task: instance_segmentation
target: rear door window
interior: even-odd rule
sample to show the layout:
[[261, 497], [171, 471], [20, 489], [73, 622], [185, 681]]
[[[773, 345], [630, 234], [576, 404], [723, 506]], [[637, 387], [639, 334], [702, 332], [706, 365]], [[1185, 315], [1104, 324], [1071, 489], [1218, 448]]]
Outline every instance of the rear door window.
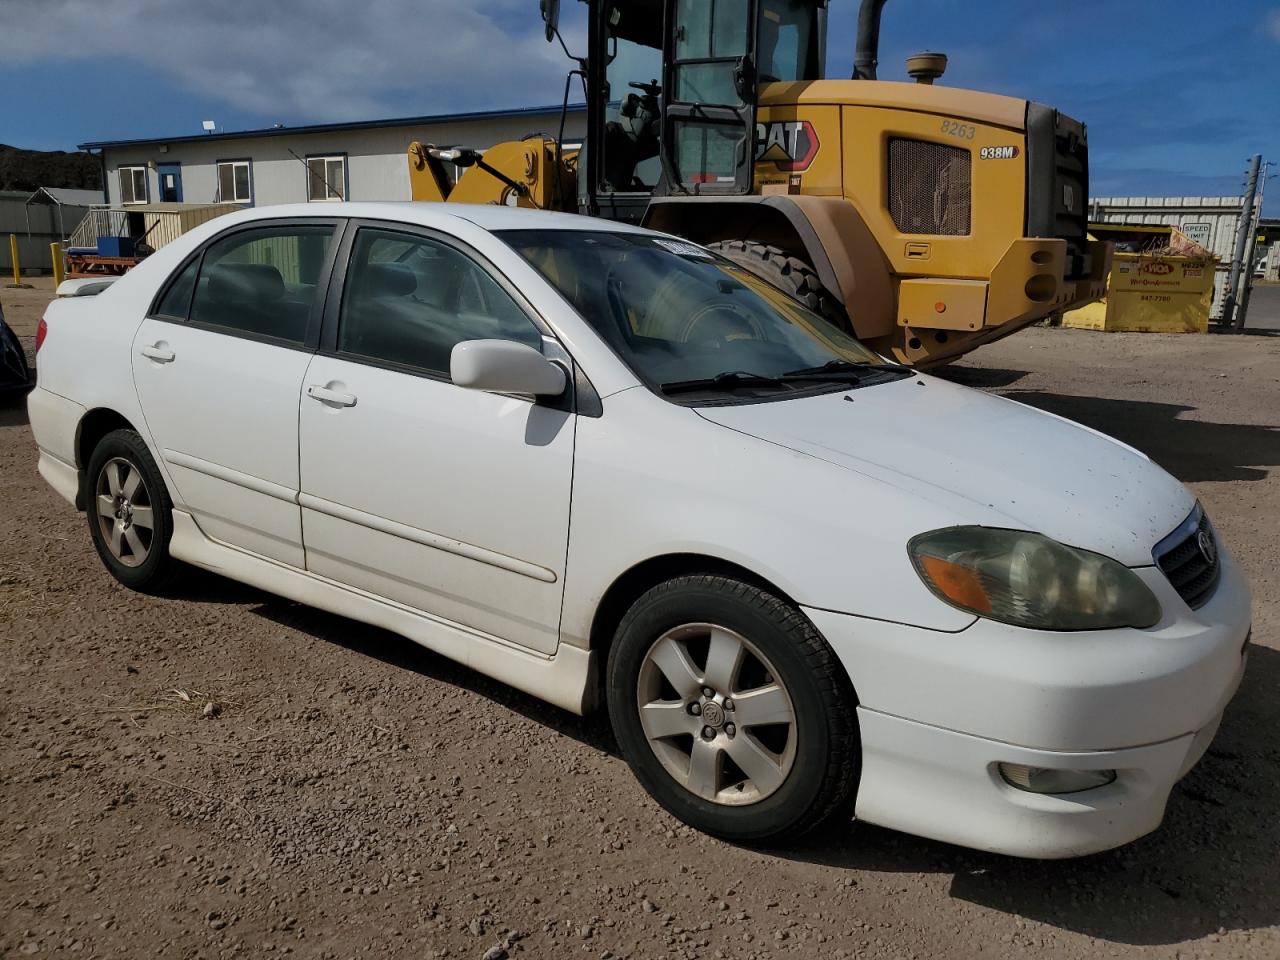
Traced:
[[320, 295], [320, 284], [335, 229], [331, 224], [290, 224], [241, 230], [213, 242], [204, 253], [190, 311], [191, 322], [245, 335], [301, 344], [306, 340], [308, 325]]

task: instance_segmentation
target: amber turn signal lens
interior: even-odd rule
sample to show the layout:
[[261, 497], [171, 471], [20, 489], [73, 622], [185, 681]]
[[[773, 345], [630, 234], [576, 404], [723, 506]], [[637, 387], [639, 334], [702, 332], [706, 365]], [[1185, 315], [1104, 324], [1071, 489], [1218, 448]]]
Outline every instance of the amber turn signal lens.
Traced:
[[991, 612], [992, 607], [990, 599], [982, 585], [975, 570], [971, 568], [938, 557], [926, 555], [920, 557], [920, 563], [925, 573], [940, 592], [952, 602], [962, 607], [981, 612]]

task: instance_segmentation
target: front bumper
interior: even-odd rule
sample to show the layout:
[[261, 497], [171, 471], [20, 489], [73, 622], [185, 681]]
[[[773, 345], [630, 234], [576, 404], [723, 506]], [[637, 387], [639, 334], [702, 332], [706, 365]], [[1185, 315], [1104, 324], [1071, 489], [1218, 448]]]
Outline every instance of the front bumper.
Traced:
[[[863, 748], [861, 777], [855, 815], [859, 820], [930, 838], [997, 853], [1030, 858], [1067, 858], [1119, 847], [1156, 829], [1162, 820], [1169, 793], [1178, 779], [1196, 764], [1210, 744], [1222, 715], [1215, 717], [1202, 730], [1156, 744], [1111, 751], [1063, 752], [1035, 750], [946, 730], [859, 708], [858, 713]], [[1057, 769], [1117, 771], [1114, 783], [1074, 794], [1044, 795], [1017, 789], [1004, 782], [996, 766], [1002, 762]]]
[[[1212, 599], [1198, 611], [1190, 611], [1155, 567], [1136, 571], [1156, 593], [1166, 614], [1154, 629], [1056, 633], [1024, 630], [981, 619], [958, 633], [945, 633], [810, 609], [805, 610], [846, 666], [858, 695], [863, 758], [856, 817], [875, 824], [980, 849], [1026, 857], [1069, 857], [1116, 847], [1158, 827], [1171, 788], [1203, 755], [1243, 674], [1250, 617], [1249, 590], [1230, 558], [1223, 554], [1222, 579]], [[1003, 762], [1050, 768], [1117, 770], [1114, 784], [1072, 794], [1042, 795], [1016, 789], [1003, 781], [996, 765]]]

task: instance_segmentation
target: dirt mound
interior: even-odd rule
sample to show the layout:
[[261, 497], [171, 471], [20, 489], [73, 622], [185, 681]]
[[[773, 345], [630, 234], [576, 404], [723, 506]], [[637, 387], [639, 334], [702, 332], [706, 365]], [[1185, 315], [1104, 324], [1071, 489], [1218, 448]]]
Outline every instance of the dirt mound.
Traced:
[[60, 151], [34, 151], [0, 144], [0, 190], [34, 190], [40, 187], [52, 187], [82, 189], [102, 189], [101, 168], [98, 158], [89, 154]]

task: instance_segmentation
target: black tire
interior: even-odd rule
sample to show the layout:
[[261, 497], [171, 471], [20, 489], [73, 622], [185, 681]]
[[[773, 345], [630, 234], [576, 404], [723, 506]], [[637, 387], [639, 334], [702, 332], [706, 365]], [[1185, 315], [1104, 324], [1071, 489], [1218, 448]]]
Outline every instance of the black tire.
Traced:
[[[636, 777], [655, 800], [680, 820], [706, 833], [735, 842], [779, 841], [801, 835], [835, 819], [851, 819], [860, 768], [860, 744], [852, 685], [830, 647], [800, 611], [759, 587], [721, 576], [697, 575], [677, 578], [650, 589], [635, 602], [618, 627], [607, 665], [608, 707], [615, 736]], [[707, 623], [736, 633], [765, 658], [757, 661], [750, 652], [745, 659], [772, 668], [764, 683], [779, 682], [789, 698], [795, 725], [783, 729], [795, 738], [789, 766], [779, 785], [758, 799], [737, 803], [732, 799], [742, 786], [731, 783], [744, 769], [723, 759], [713, 782], [729, 784], [711, 800], [698, 795], [664, 765], [683, 755], [677, 752], [686, 741], [691, 752], [700, 746], [720, 749], [729, 759], [734, 730], [702, 727], [703, 745], [697, 743], [700, 733], [651, 742], [640, 718], [642, 670], [654, 670], [649, 654], [673, 635], [691, 635]], [[692, 644], [684, 648], [705, 682], [710, 653], [700, 663]], [[713, 716], [733, 719], [727, 704]], [[710, 712], [704, 708], [692, 723], [701, 724]], [[750, 736], [744, 726], [735, 736]], [[770, 728], [752, 727], [766, 736]], [[692, 758], [686, 768], [692, 781]], [[697, 697], [706, 704], [705, 691]]]
[[852, 328], [848, 316], [836, 300], [827, 293], [813, 268], [801, 259], [789, 255], [777, 247], [751, 241], [731, 240], [707, 244], [708, 248], [725, 257], [779, 289], [840, 329], [850, 333]]
[[[179, 569], [179, 563], [170, 556], [169, 545], [173, 528], [171, 499], [157, 467], [142, 438], [132, 429], [119, 429], [106, 434], [98, 443], [89, 458], [85, 481], [85, 506], [92, 540], [105, 567], [123, 585], [139, 592], [152, 593], [162, 589]], [[104, 471], [122, 463], [137, 473], [138, 483], [125, 503], [130, 513], [124, 518], [103, 512], [109, 508], [99, 502], [99, 494], [110, 496], [111, 485]], [[122, 557], [113, 552], [111, 530], [124, 521], [133, 529], [134, 538], [120, 537]], [[134, 511], [149, 509], [152, 526], [148, 535], [140, 519], [133, 524]], [[119, 477], [127, 489], [131, 484], [132, 474], [121, 466]], [[139, 554], [128, 545], [136, 539], [146, 550]]]

